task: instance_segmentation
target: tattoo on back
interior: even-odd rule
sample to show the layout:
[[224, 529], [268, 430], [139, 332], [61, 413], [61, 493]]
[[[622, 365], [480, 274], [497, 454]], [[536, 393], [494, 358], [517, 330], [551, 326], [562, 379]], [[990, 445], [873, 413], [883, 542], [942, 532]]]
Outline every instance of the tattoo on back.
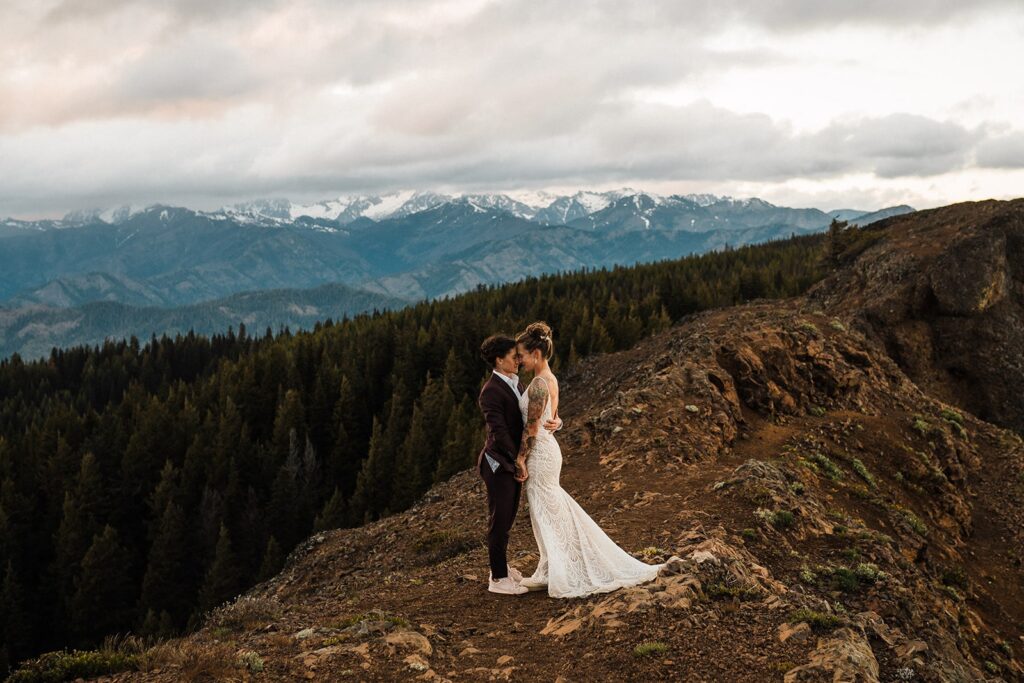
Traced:
[[[532, 452], [536, 441], [536, 432], [549, 394], [546, 380], [538, 377], [533, 379], [527, 391], [529, 399], [527, 413], [527, 419], [522, 438], [519, 455], [527, 459]], [[530, 435], [532, 430], [534, 434]]]

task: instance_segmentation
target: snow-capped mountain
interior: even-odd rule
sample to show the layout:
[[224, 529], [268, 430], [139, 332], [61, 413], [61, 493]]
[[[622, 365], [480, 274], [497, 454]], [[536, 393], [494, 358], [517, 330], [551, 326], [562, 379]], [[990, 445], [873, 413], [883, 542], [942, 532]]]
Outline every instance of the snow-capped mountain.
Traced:
[[[745, 226], [788, 222], [804, 227], [820, 223], [826, 214], [816, 209], [792, 209], [777, 206], [755, 197], [739, 199], [708, 194], [663, 195], [623, 188], [604, 192], [580, 191], [573, 194], [559, 195], [543, 191], [524, 191], [504, 193], [469, 193], [452, 195], [426, 191], [399, 191], [377, 195], [350, 195], [309, 203], [298, 203], [285, 198], [259, 199], [227, 206], [215, 211], [194, 211], [213, 220], [232, 220], [238, 223], [265, 227], [294, 226], [325, 232], [347, 233], [346, 226], [360, 219], [376, 222], [405, 217], [451, 203], [465, 203], [484, 209], [502, 211], [542, 225], [571, 225], [595, 228], [612, 220], [620, 227], [625, 223], [638, 227], [671, 225], [673, 229], [689, 229], [699, 231], [732, 224]], [[6, 221], [0, 233], [11, 234], [19, 230], [79, 227], [91, 223], [121, 224], [158, 206], [126, 205], [104, 209], [91, 209], [69, 212], [60, 221]], [[874, 219], [907, 211], [910, 207], [892, 207], [875, 215], [865, 211], [839, 210], [830, 213], [849, 219], [863, 215]], [[598, 216], [612, 209], [611, 216]]]
[[378, 195], [359, 195], [330, 199], [308, 204], [296, 203], [286, 199], [255, 200], [226, 207], [215, 213], [248, 222], [264, 222], [267, 218], [273, 221], [292, 222], [304, 216], [311, 218], [335, 221], [343, 225], [362, 217], [376, 221], [408, 215], [433, 208], [455, 198], [451, 196], [430, 192], [402, 191]]
[[[336, 283], [409, 301], [453, 295], [481, 285], [492, 285], [569, 269], [627, 265], [826, 230], [833, 216], [816, 209], [784, 208], [756, 198], [738, 199], [708, 195], [661, 195], [625, 189], [606, 192], [581, 192], [560, 196], [535, 193], [446, 195], [426, 192], [399, 192], [376, 196], [345, 197], [303, 205], [284, 199], [263, 199], [208, 212], [160, 204], [70, 213], [58, 221], [0, 221], [0, 310], [73, 309], [96, 303], [168, 308], [187, 307], [248, 291], [305, 289]], [[913, 209], [893, 207], [868, 214], [844, 209], [836, 212], [860, 224]], [[26, 326], [39, 320], [24, 318]]]
[[452, 195], [430, 192], [401, 191], [378, 195], [362, 195], [343, 197], [307, 204], [296, 203], [285, 199], [255, 200], [226, 207], [215, 213], [246, 222], [294, 221], [302, 216], [336, 221], [343, 226], [361, 217], [376, 221], [403, 217], [435, 208], [445, 203], [460, 201], [469, 202], [482, 208], [506, 211], [517, 217], [549, 225], [567, 223], [605, 208], [621, 197], [636, 194], [635, 190], [622, 189], [604, 192], [581, 191], [574, 194], [561, 196], [541, 191], [502, 193], [472, 193]]
[[[348, 234], [347, 226], [363, 218], [362, 228], [377, 222], [405, 217], [452, 203], [467, 203], [481, 209], [501, 211], [545, 226], [568, 225], [594, 228], [611, 220], [621, 227], [623, 220], [634, 226], [670, 225], [675, 229], [690, 229], [697, 231], [733, 225], [748, 226], [774, 223], [790, 223], [802, 227], [816, 226], [834, 216], [861, 224], [911, 210], [907, 206], [891, 207], [875, 212], [841, 209], [826, 214], [818, 209], [794, 209], [776, 206], [757, 197], [739, 198], [707, 194], [663, 195], [623, 188], [603, 192], [585, 191], [562, 195], [541, 191], [523, 191], [503, 193], [470, 193], [453, 195], [426, 191], [399, 191], [377, 195], [350, 195], [309, 203], [298, 203], [285, 198], [268, 198], [233, 204], [214, 211], [192, 211], [213, 220], [230, 220], [240, 224], [267, 227], [291, 226], [325, 232]], [[155, 204], [150, 206], [130, 205], [72, 211], [58, 220], [24, 221], [9, 219], [0, 224], [0, 235], [16, 234], [23, 231], [74, 228], [95, 223], [120, 225], [139, 215], [166, 206]], [[613, 209], [614, 218], [598, 216]], [[658, 214], [658, 221], [650, 222], [653, 214]]]

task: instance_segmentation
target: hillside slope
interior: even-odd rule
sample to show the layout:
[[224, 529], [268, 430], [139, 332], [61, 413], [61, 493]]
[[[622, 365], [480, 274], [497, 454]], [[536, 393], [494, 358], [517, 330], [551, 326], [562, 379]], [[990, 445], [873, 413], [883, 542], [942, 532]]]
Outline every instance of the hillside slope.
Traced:
[[[207, 674], [257, 680], [438, 680], [931, 681], [1024, 680], [1024, 444], [1019, 436], [953, 405], [974, 405], [958, 383], [921, 382], [905, 351], [895, 355], [869, 314], [883, 299], [894, 310], [915, 311], [915, 283], [937, 258], [946, 276], [976, 288], [979, 276], [961, 256], [963, 235], [984, 241], [998, 228], [1005, 244], [1020, 244], [1022, 201], [948, 207], [884, 221], [877, 239], [829, 278], [813, 296], [700, 313], [627, 352], [590, 358], [563, 377], [563, 485], [619, 544], [650, 562], [682, 557], [651, 584], [577, 600], [555, 600], [540, 592], [516, 598], [486, 593], [485, 496], [479, 476], [469, 470], [434, 488], [413, 509], [360, 528], [318, 533], [293, 553], [279, 575], [214, 613], [203, 630], [150, 651], [147, 672], [119, 674], [115, 680], [172, 681]], [[511, 563], [529, 574], [537, 560], [525, 504], [512, 531]], [[1002, 272], [1008, 307], [1019, 301], [1020, 261], [1010, 255]], [[1021, 367], [1024, 345], [1005, 345], [1006, 367]], [[991, 341], [969, 315], [962, 334], [976, 334], [979, 347]], [[871, 268], [874, 263], [900, 263], [902, 268]]]

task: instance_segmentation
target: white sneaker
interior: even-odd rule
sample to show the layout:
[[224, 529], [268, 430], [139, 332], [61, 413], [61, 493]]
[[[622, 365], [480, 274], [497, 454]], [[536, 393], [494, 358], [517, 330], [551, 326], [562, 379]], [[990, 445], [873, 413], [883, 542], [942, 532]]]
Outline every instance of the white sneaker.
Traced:
[[[517, 584], [523, 580], [523, 576], [520, 571], [513, 567], [509, 565], [507, 565], [508, 576], [511, 577]], [[493, 575], [489, 570], [489, 580], [492, 580]]]
[[514, 595], [519, 595], [528, 592], [527, 588], [519, 585], [510, 577], [504, 577], [496, 581], [492, 579], [489, 582], [489, 591], [494, 593]]
[[530, 591], [541, 590], [547, 588], [547, 581], [544, 579], [535, 578], [531, 575], [530, 577], [526, 577], [520, 580], [519, 585], [525, 587]]

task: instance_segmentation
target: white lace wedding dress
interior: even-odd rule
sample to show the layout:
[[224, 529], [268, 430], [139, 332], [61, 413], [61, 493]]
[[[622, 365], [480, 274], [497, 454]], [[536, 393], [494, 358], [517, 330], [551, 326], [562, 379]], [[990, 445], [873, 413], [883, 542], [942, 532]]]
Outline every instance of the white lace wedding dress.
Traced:
[[[547, 583], [549, 596], [567, 598], [605, 592], [650, 581], [656, 577], [662, 564], [647, 564], [635, 558], [618, 546], [560, 485], [561, 450], [553, 434], [541, 426], [533, 451], [527, 461], [528, 477], [524, 484], [533, 531], [540, 553], [538, 567], [529, 580], [538, 583]], [[525, 422], [529, 399], [527, 391], [520, 399], [520, 406]], [[541, 419], [542, 424], [551, 418], [551, 402], [549, 397]]]

